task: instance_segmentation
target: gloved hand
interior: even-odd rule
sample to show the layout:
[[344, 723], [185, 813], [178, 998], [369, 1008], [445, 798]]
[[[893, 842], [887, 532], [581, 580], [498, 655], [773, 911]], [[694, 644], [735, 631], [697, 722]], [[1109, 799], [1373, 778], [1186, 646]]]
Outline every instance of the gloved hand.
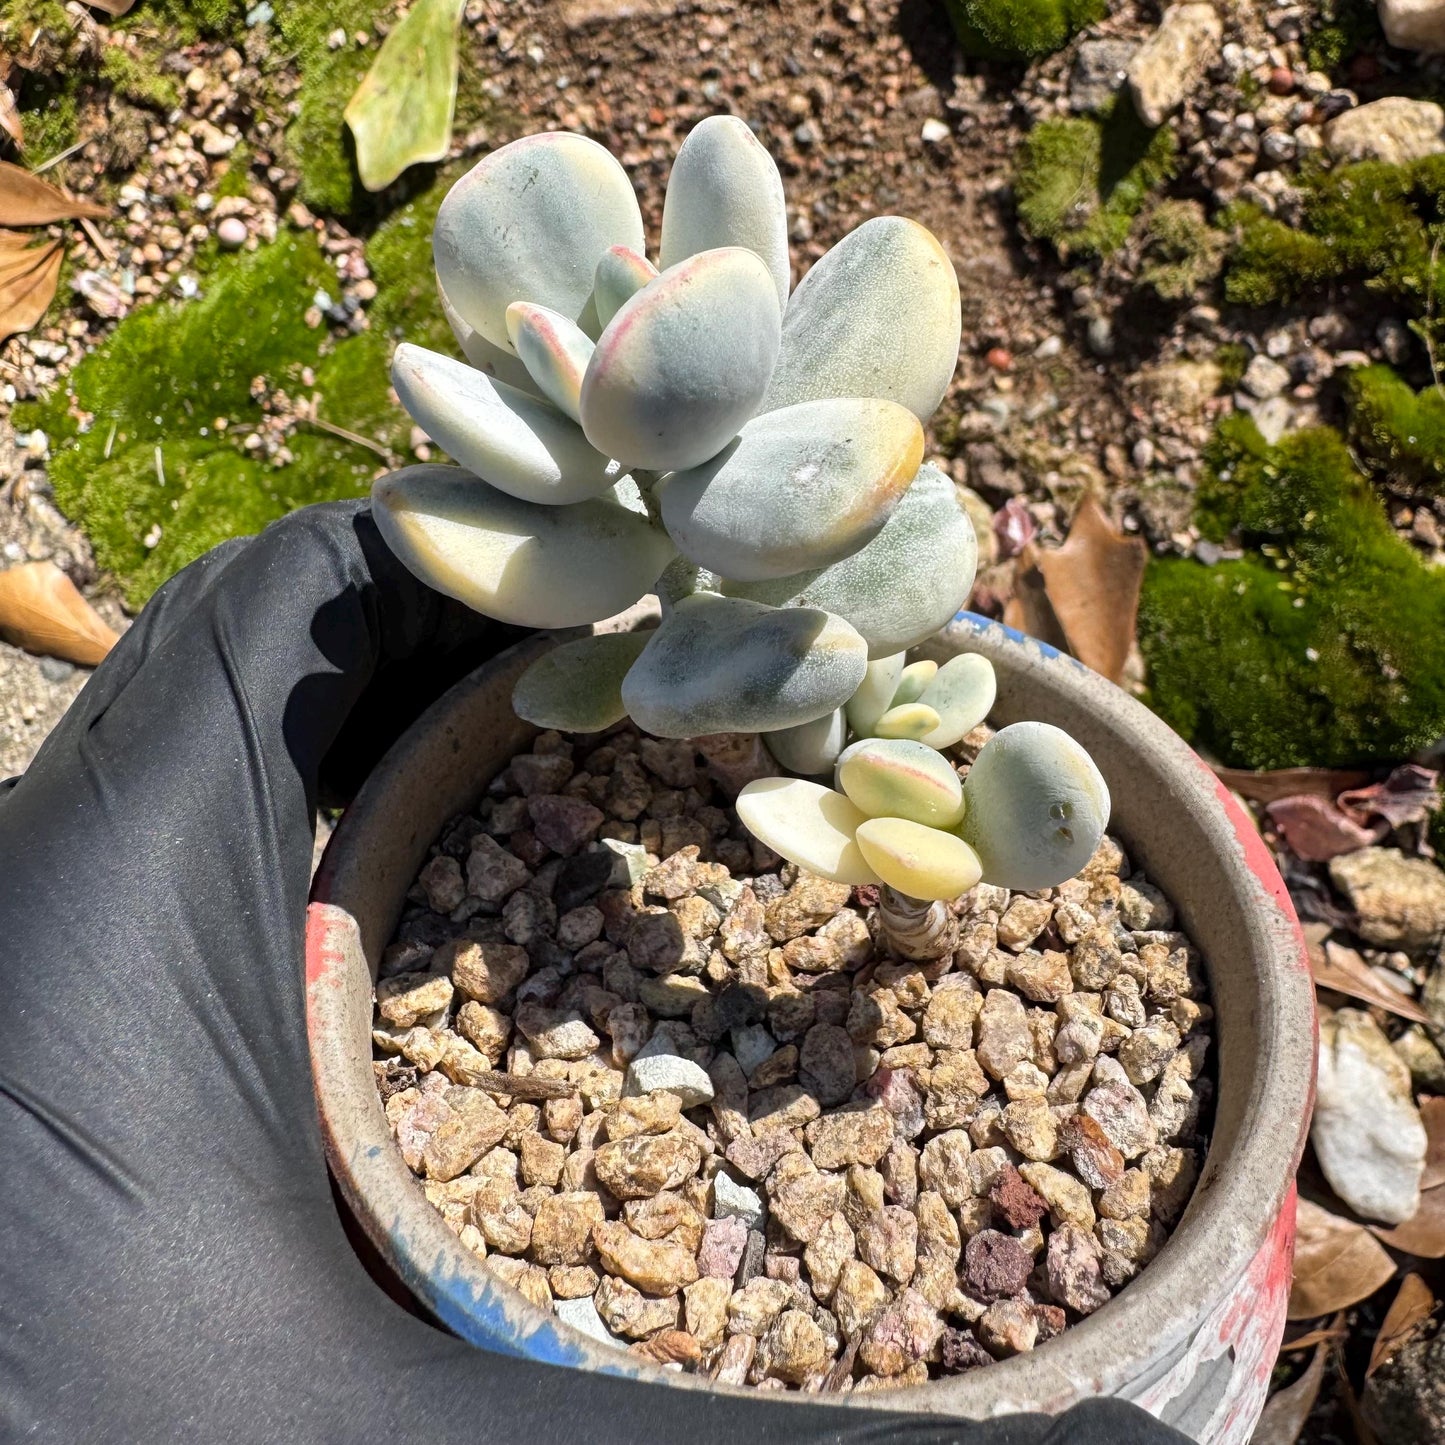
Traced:
[[710, 1396], [540, 1365], [478, 1351], [400, 1308], [369, 1277], [345, 1238], [329, 1186], [309, 1079], [300, 960], [317, 796], [353, 787], [400, 729], [443, 688], [517, 634], [464, 611], [416, 582], [383, 546], [364, 503], [309, 508], [203, 558], [163, 587], [98, 671], [22, 777], [0, 791], [0, 1438], [77, 1441], [553, 1441], [957, 1441], [972, 1445], [1147, 1445], [1185, 1439], [1129, 1405], [1097, 1401], [1056, 1420], [1021, 1416], [984, 1425], [799, 1402]]

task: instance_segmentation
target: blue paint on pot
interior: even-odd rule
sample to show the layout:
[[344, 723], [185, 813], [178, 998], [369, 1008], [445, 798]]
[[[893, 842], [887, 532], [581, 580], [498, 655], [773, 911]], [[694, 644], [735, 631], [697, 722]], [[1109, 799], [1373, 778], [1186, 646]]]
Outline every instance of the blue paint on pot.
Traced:
[[1062, 660], [1082, 671], [1089, 670], [1079, 660], [1033, 636], [986, 617], [966, 611], [959, 611], [953, 620], [953, 625], [961, 625], [977, 633], [993, 630], [1014, 643], [1034, 648], [1048, 661]]

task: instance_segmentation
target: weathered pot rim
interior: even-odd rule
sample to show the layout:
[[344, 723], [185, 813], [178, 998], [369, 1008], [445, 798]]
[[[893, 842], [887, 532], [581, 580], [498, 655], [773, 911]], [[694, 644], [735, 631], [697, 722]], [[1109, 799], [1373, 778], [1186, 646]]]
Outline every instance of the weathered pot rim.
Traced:
[[[1001, 716], [1015, 683], [1056, 703], [1027, 715], [1064, 723], [1095, 756], [1116, 796], [1116, 827], [1127, 845], [1139, 819], [1121, 814], [1119, 752], [1129, 759], [1128, 773], [1152, 776], [1225, 883], [1224, 896], [1185, 898], [1163, 881], [1192, 937], [1232, 908], [1247, 939], [1255, 996], [1248, 1013], [1257, 1035], [1243, 1052], [1221, 1037], [1220, 1087], [1214, 1139], [1186, 1214], [1154, 1262], [1108, 1305], [1035, 1352], [924, 1386], [833, 1398], [831, 1402], [985, 1417], [1017, 1411], [1057, 1411], [1097, 1394], [1137, 1397], [1186, 1354], [1203, 1315], [1271, 1248], [1288, 1262], [1294, 1178], [1313, 1100], [1315, 1014], [1308, 962], [1287, 892], [1252, 820], [1195, 753], [1140, 703], [1069, 657], [986, 619], [964, 613], [914, 655], [944, 658], [959, 651], [983, 652], [999, 670]], [[486, 1348], [653, 1381], [676, 1388], [751, 1392], [664, 1370], [579, 1333], [500, 1283], [454, 1236], [427, 1202], [394, 1146], [347, 1006], [366, 958], [358, 925], [345, 903], [365, 912], [367, 854], [374, 840], [396, 830], [422, 754], [460, 758], [466, 742], [452, 724], [464, 708], [559, 639], [540, 635], [491, 660], [444, 695], [390, 750], [340, 821], [313, 884], [306, 948], [309, 1038], [318, 1103], [331, 1167], [356, 1215], [388, 1261], [445, 1326]], [[419, 865], [435, 831], [403, 840]], [[1219, 959], [1204, 958], [1218, 1002]], [[806, 1403], [816, 1398], [791, 1392], [776, 1397]]]

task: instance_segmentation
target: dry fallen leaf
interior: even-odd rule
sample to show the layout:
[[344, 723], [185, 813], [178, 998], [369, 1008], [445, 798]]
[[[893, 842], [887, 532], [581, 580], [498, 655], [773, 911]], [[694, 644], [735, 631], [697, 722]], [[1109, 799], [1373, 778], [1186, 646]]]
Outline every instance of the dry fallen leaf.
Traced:
[[1383, 818], [1392, 828], [1410, 822], [1423, 821], [1440, 806], [1439, 773], [1414, 764], [1406, 764], [1395, 768], [1384, 781], [1365, 787], [1342, 792], [1336, 800], [1339, 806], [1363, 824], [1373, 817]]
[[1375, 1236], [1393, 1249], [1422, 1258], [1436, 1259], [1445, 1257], [1445, 1183], [1422, 1191], [1417, 1209], [1410, 1219], [1392, 1229], [1377, 1225], [1369, 1227]]
[[1060, 548], [1040, 553], [1036, 562], [1043, 576], [1047, 595], [1069, 644], [1069, 651], [1079, 660], [1116, 683], [1120, 681], [1135, 636], [1140, 590], [1149, 550], [1142, 537], [1127, 537], [1113, 526], [1099, 501], [1090, 494], [1082, 500], [1070, 525], [1068, 538]]
[[[44, 240], [38, 245], [14, 246], [0, 238], [0, 342], [35, 325], [44, 314], [55, 294], [63, 258], [63, 247], [59, 240]], [[0, 232], [1, 238], [24, 233]]]
[[1369, 1379], [1395, 1353], [1410, 1341], [1420, 1324], [1432, 1315], [1437, 1306], [1434, 1294], [1418, 1273], [1410, 1273], [1403, 1278], [1398, 1292], [1382, 1323], [1370, 1356], [1365, 1378]]
[[1064, 653], [1068, 651], [1068, 641], [1045, 592], [1043, 575], [1036, 565], [1040, 549], [1033, 543], [1027, 543], [1020, 554], [1015, 574], [1014, 591], [1004, 607], [1003, 620], [1006, 625]]
[[117, 634], [104, 622], [61, 569], [51, 561], [25, 563], [0, 572], [0, 637], [27, 651], [89, 666], [99, 663], [117, 640]]
[[1267, 804], [1284, 798], [1302, 795], [1319, 797], [1332, 802], [1343, 790], [1360, 787], [1368, 781], [1369, 774], [1364, 772], [1317, 768], [1294, 768], [1256, 771], [1215, 766], [1214, 772], [1226, 785], [1249, 800]]
[[1377, 977], [1357, 952], [1328, 940], [1321, 948], [1310, 948], [1310, 962], [1316, 984], [1381, 1008], [1400, 1017], [1424, 1024], [1431, 1023], [1431, 1016], [1418, 1004]]
[[1301, 794], [1276, 799], [1266, 805], [1267, 817], [1280, 833], [1290, 850], [1302, 860], [1322, 862], [1345, 853], [1356, 851], [1377, 842], [1382, 834], [1363, 827], [1328, 799], [1308, 794]]
[[1313, 1357], [1301, 1377], [1269, 1398], [1250, 1439], [1250, 1445], [1295, 1445], [1299, 1440], [1316, 1401], [1322, 1384], [1329, 1345], [1322, 1340], [1316, 1347]]
[[0, 162], [0, 226], [30, 227], [84, 217], [99, 219], [109, 215], [107, 208], [71, 196], [42, 178], [8, 162]]
[[1374, 1293], [1393, 1276], [1397, 1268], [1387, 1252], [1364, 1226], [1336, 1215], [1301, 1197], [1297, 1205], [1297, 1230], [1293, 1276], [1287, 1311], [1289, 1319], [1308, 1319], [1345, 1309]]
[[372, 192], [385, 188], [413, 163], [443, 160], [450, 145], [458, 78], [458, 28], [464, 0], [417, 0], [403, 20], [389, 33], [371, 67], [345, 108], [343, 117], [355, 137], [357, 166], [363, 185]]
[[1445, 1183], [1445, 1096], [1429, 1096], [1418, 1099], [1418, 1108], [1427, 1133], [1427, 1151], [1421, 1182], [1421, 1189], [1428, 1190]]

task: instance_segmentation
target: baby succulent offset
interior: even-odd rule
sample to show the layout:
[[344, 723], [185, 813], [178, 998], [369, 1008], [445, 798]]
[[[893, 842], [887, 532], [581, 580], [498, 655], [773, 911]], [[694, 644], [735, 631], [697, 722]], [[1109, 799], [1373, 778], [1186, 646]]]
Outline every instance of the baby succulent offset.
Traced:
[[[517, 712], [537, 724], [579, 731], [626, 715], [663, 737], [763, 730], [803, 766], [844, 746], [843, 708], [875, 659], [924, 641], [963, 605], [977, 564], [974, 531], [950, 478], [923, 464], [923, 428], [952, 378], [960, 339], [959, 288], [949, 259], [927, 230], [899, 216], [870, 219], [826, 254], [791, 295], [785, 200], [776, 164], [739, 118], [705, 119], [682, 144], [668, 182], [657, 267], [647, 259], [641, 214], [625, 171], [603, 148], [579, 134], [536, 134], [489, 154], [455, 185], [441, 206], [432, 240], [439, 290], [466, 362], [403, 343], [392, 361], [395, 391], [415, 420], [460, 466], [410, 466], [377, 482], [373, 510], [386, 541], [424, 581], [490, 615], [524, 626], [563, 627], [600, 622], [655, 590], [663, 600], [662, 625], [638, 643], [584, 637], [534, 667], [516, 690]], [[935, 734], [945, 719], [926, 699], [909, 735]]]
[[[810, 752], [799, 746], [799, 728], [775, 754], [798, 772], [833, 769], [838, 792], [806, 779], [768, 779], [748, 784], [736, 800], [740, 818], [764, 844], [799, 866], [838, 882], [883, 884], [911, 900], [954, 899], [981, 881], [1020, 891], [1052, 887], [1076, 874], [1099, 845], [1111, 810], [1107, 786], [1087, 753], [1067, 733], [1041, 722], [1020, 722], [1004, 728], [985, 743], [963, 781], [941, 749], [953, 745], [983, 720], [995, 700], [993, 667], [978, 655], [961, 655], [939, 667], [929, 660], [906, 665], [902, 654], [870, 663], [863, 683], [841, 714], [860, 738], [828, 756], [830, 744], [847, 730], [812, 728]], [[901, 736], [893, 719], [926, 713], [928, 732]]]

